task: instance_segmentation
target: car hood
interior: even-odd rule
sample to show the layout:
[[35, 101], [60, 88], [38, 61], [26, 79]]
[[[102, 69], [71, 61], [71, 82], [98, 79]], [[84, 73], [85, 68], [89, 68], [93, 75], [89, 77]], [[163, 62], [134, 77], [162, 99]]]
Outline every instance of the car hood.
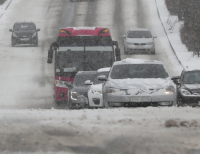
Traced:
[[75, 87], [70, 91], [76, 92], [81, 95], [87, 96], [87, 93], [90, 87], [91, 86], [84, 86], [82, 87]]
[[200, 84], [184, 84], [180, 87], [186, 89], [194, 93], [200, 93]]
[[102, 84], [95, 84], [97, 85], [93, 85], [89, 88], [92, 90], [97, 91], [102, 91]]
[[153, 38], [128, 38], [127, 37], [126, 42], [139, 43], [148, 43], [153, 42]]
[[138, 94], [136, 93], [143, 92], [152, 93], [158, 91], [162, 89], [164, 89], [169, 86], [171, 86], [175, 87], [174, 83], [173, 82], [170, 78], [163, 79], [159, 78], [154, 79], [150, 78], [146, 79], [110, 79], [107, 81], [105, 86], [108, 87], [115, 88], [123, 91], [124, 90], [128, 90], [133, 93]]

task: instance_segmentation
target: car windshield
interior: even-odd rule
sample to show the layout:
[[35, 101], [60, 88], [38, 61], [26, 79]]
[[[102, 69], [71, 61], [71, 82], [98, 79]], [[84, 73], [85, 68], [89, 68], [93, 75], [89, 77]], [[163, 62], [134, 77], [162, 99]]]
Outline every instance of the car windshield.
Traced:
[[110, 78], [111, 77], [113, 79], [117, 79], [134, 78], [167, 78], [168, 76], [168, 74], [165, 69], [163, 65], [161, 64], [125, 64], [121, 65], [115, 65], [112, 70]]
[[150, 32], [148, 31], [129, 31], [127, 38], [152, 38], [152, 36]]
[[13, 29], [16, 31], [30, 30], [36, 30], [36, 28], [34, 24], [32, 23], [18, 23], [14, 25]]
[[200, 71], [192, 71], [184, 73], [183, 78], [183, 80], [182, 80], [184, 84], [200, 84]]
[[91, 74], [87, 73], [89, 74], [84, 73], [80, 73], [82, 74], [78, 74], [75, 78], [75, 81], [73, 83], [76, 87], [80, 87], [87, 86], [89, 85], [85, 85], [85, 81], [88, 80], [89, 80], [93, 81], [94, 79], [94, 75], [96, 74], [93, 74], [89, 73]]
[[96, 76], [93, 84], [94, 84], [94, 85], [103, 83], [105, 81], [102, 81], [98, 80], [98, 76], [102, 75], [106, 75], [104, 76], [108, 77], [109, 72], [98, 72]]

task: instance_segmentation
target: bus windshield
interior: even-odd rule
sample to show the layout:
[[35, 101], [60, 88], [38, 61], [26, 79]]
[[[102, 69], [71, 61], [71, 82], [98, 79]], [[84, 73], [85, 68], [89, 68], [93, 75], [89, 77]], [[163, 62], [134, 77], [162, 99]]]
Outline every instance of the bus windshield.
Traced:
[[58, 42], [59, 46], [112, 46], [112, 41], [111, 36], [59, 36], [57, 39], [57, 44]]
[[109, 51], [76, 51], [68, 50], [66, 51], [58, 52], [56, 58], [56, 67], [55, 69], [57, 76], [68, 76], [71, 72], [84, 71], [95, 71], [99, 69], [100, 68], [108, 67], [112, 66], [113, 60], [113, 52]]

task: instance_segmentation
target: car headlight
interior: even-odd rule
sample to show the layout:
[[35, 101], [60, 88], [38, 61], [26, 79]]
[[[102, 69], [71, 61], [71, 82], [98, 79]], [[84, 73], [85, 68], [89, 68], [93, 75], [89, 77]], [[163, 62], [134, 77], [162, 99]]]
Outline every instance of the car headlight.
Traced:
[[164, 89], [166, 89], [165, 93], [168, 94], [171, 92], [175, 93], [173, 92], [175, 92], [175, 88], [173, 86], [169, 86]]
[[17, 36], [13, 31], [13, 33], [12, 37], [17, 37]]
[[145, 44], [149, 45], [152, 45], [154, 43], [152, 42], [150, 42]]
[[134, 43], [130, 42], [125, 42], [129, 45], [134, 45]]
[[119, 89], [107, 87], [106, 89], [106, 93], [115, 94], [118, 90], [119, 92]]
[[32, 38], [36, 37], [37, 33], [35, 31], [32, 36]]
[[94, 94], [101, 95], [102, 93], [102, 91], [96, 91], [92, 90], [93, 95]]
[[73, 100], [77, 100], [77, 99], [79, 95], [77, 92], [71, 92], [71, 99]]
[[188, 90], [184, 89], [182, 89], [180, 90], [183, 95], [191, 95], [191, 94]]
[[[68, 88], [67, 83], [69, 82], [59, 80], [55, 80], [55, 85], [58, 87], [63, 87]], [[71, 83], [71, 82], [70, 81], [70, 83]]]

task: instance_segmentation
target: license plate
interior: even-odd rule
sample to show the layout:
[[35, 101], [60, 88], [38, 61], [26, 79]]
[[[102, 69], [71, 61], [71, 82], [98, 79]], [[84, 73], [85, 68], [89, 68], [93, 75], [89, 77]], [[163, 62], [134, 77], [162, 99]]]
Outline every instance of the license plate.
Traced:
[[136, 96], [134, 97], [130, 97], [130, 101], [133, 102], [151, 102], [151, 97], [149, 96]]
[[21, 41], [28, 41], [30, 39], [28, 38], [20, 38]]

